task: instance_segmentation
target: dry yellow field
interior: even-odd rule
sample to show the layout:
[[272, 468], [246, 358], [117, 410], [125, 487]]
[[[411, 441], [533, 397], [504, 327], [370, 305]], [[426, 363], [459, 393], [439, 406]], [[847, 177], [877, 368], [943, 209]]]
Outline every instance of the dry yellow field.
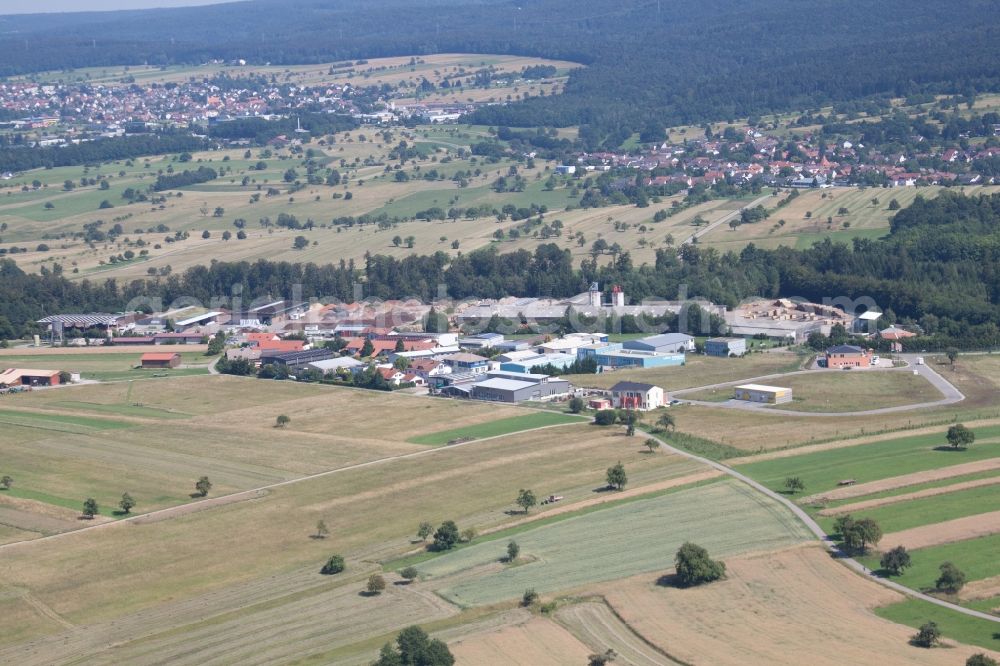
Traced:
[[556, 666], [577, 666], [585, 663], [591, 651], [571, 634], [553, 621], [535, 616], [526, 623], [502, 628], [493, 632], [476, 635], [453, 642], [449, 646], [458, 664], [474, 664], [486, 666], [537, 666], [541, 664]]
[[908, 645], [913, 629], [878, 618], [870, 609], [903, 599], [900, 595], [860, 577], [832, 560], [820, 546], [808, 545], [774, 553], [755, 554], [727, 559], [727, 580], [692, 589], [657, 587], [655, 577], [639, 577], [599, 588], [610, 604], [634, 630], [673, 657], [686, 663], [764, 664], [789, 663], [789, 656], [807, 656], [809, 664], [837, 666], [847, 663], [869, 663], [875, 654], [881, 663], [952, 665], [981, 650], [958, 645], [946, 650], [926, 650]]
[[1000, 533], [1000, 511], [994, 511], [921, 526], [883, 535], [883, 543], [888, 544], [904, 545], [908, 550], [912, 550], [980, 537]]

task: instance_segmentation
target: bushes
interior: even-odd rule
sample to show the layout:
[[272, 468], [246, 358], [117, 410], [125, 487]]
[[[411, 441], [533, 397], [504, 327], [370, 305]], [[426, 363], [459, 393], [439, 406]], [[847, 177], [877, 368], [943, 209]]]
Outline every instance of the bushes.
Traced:
[[340, 573], [345, 570], [345, 562], [343, 556], [335, 554], [331, 556], [322, 568], [320, 573], [326, 575], [332, 575]]

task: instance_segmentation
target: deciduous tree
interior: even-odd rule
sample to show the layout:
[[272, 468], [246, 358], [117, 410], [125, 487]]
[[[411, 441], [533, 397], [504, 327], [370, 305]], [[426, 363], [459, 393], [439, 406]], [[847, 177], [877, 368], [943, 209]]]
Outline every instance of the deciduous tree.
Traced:
[[345, 560], [341, 555], [335, 554], [330, 557], [321, 569], [320, 574], [329, 575], [337, 574], [345, 570]]
[[951, 562], [943, 562], [939, 568], [940, 573], [935, 583], [936, 590], [951, 594], [956, 594], [964, 587], [966, 580], [966, 575]]
[[678, 583], [683, 587], [690, 587], [718, 580], [725, 575], [725, 563], [711, 559], [706, 549], [694, 543], [686, 542], [677, 552], [675, 559], [675, 567]]
[[537, 499], [533, 491], [529, 489], [520, 489], [519, 494], [515, 501], [516, 504], [521, 507], [525, 514], [529, 513], [530, 508], [537, 504]]
[[207, 476], [201, 476], [195, 485], [196, 490], [200, 497], [206, 497], [208, 493], [212, 487], [212, 483]]
[[126, 514], [129, 514], [132, 508], [136, 507], [136, 503], [129, 493], [125, 492], [121, 497], [119, 504], [121, 511]]
[[100, 512], [96, 500], [91, 497], [84, 501], [82, 513], [85, 518], [91, 519]]
[[608, 468], [606, 476], [607, 484], [619, 490], [623, 489], [627, 482], [627, 476], [624, 467], [620, 461], [615, 465], [609, 468]]
[[892, 575], [899, 575], [907, 568], [911, 565], [911, 558], [904, 546], [900, 545], [891, 549], [883, 554], [880, 560], [880, 566]]
[[970, 445], [975, 441], [975, 433], [962, 424], [955, 424], [949, 427], [946, 437], [949, 444], [956, 449], [961, 448], [965, 448]]

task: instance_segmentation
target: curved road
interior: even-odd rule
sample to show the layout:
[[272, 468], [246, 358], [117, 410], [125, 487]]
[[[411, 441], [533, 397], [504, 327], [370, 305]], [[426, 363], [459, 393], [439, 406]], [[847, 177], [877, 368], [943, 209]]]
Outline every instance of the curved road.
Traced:
[[699, 391], [730, 387], [741, 384], [796, 375], [838, 372], [834, 370], [801, 370], [785, 373], [767, 375], [734, 382], [727, 382], [680, 390], [671, 392], [686, 404], [744, 410], [773, 414], [802, 417], [850, 417], [874, 415], [944, 406], [962, 401], [966, 398], [958, 389], [928, 365], [918, 365], [914, 362], [918, 355], [904, 355], [902, 357], [910, 363], [909, 367], [880, 370], [858, 370], [857, 372], [916, 372], [925, 379], [943, 395], [940, 400], [860, 411], [832, 412], [809, 412], [783, 409], [764, 404], [732, 399], [724, 402], [717, 402], [683, 399], [684, 394]]
[[960, 606], [917, 591], [876, 575], [869, 569], [840, 549], [811, 516], [795, 503], [743, 474], [719, 462], [698, 456], [671, 446], [668, 441], [645, 432], [640, 432], [643, 436], [656, 438], [667, 451], [710, 466], [739, 481], [787, 507], [823, 543], [833, 556], [855, 571], [876, 582], [910, 597], [918, 599], [970, 616], [1000, 624], [1000, 617]]

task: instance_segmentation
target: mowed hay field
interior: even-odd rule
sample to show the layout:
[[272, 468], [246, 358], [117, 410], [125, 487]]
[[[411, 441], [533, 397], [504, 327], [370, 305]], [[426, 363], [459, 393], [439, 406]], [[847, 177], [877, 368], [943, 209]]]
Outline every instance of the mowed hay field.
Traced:
[[[135, 514], [191, 502], [194, 482], [204, 474], [212, 480], [214, 496], [260, 487], [371, 460], [403, 455], [426, 448], [405, 441], [410, 434], [436, 429], [443, 422], [466, 423], [471, 429], [509, 415], [523, 414], [529, 421], [508, 425], [507, 432], [539, 426], [530, 419], [538, 413], [517, 408], [497, 409], [482, 405], [284, 382], [269, 382], [223, 376], [79, 386], [7, 397], [0, 406], [0, 474], [11, 475], [16, 482], [0, 498], [26, 500], [18, 506], [0, 507], [0, 523], [39, 536], [84, 526], [74, 518], [87, 497], [96, 498], [104, 516], [112, 517], [123, 491], [136, 499]], [[277, 414], [291, 415], [292, 423], [281, 430], [274, 427]], [[401, 421], [368, 417], [385, 409]], [[59, 516], [48, 515], [52, 507], [59, 508]]]
[[947, 665], [964, 662], [967, 657], [983, 650], [962, 646], [933, 651], [909, 646], [912, 629], [878, 618], [871, 609], [903, 599], [902, 595], [865, 580], [832, 560], [820, 546], [808, 545], [777, 552], [726, 558], [727, 579], [690, 590], [657, 586], [655, 576], [641, 576], [596, 587], [611, 606], [636, 632], [674, 658], [687, 663], [740, 664], [798, 663], [804, 657], [810, 664], [834, 666], [869, 663], [875, 658], [881, 663]]
[[[458, 446], [420, 449], [421, 453], [277, 487], [264, 496], [190, 514], [67, 534], [55, 540], [20, 543], [7, 549], [0, 561], [0, 645], [11, 646], [35, 636], [34, 648], [40, 660], [71, 637], [96, 636], [96, 625], [129, 617], [147, 618], [139, 635], [150, 630], [176, 632], [178, 642], [209, 619], [246, 607], [247, 603], [266, 603], [275, 617], [284, 617], [289, 591], [286, 581], [303, 577], [319, 586], [329, 580], [315, 573], [332, 551], [347, 555], [349, 571], [362, 577], [375, 566], [366, 561], [397, 556], [413, 549], [412, 535], [420, 521], [456, 520], [461, 527], [474, 526], [480, 531], [515, 520], [507, 513], [520, 486], [571, 497], [593, 496], [593, 488], [604, 485], [605, 470], [620, 459], [636, 483], [692, 473], [701, 467], [677, 456], [642, 454], [635, 440], [587, 425], [569, 425]], [[97, 646], [79, 648], [88, 654], [124, 640], [118, 625], [106, 624]], [[327, 541], [309, 538], [321, 518], [331, 529]], [[54, 618], [88, 627], [88, 631], [66, 631]], [[187, 611], [174, 612], [162, 603], [169, 597]], [[262, 599], [252, 591], [267, 587]]]
[[[439, 594], [462, 606], [490, 604], [519, 597], [525, 589], [534, 589], [543, 595], [592, 583], [626, 577], [644, 571], [655, 571], [669, 567], [676, 549], [685, 541], [696, 541], [717, 555], [778, 548], [807, 539], [809, 535], [787, 510], [735, 481], [719, 481], [700, 488], [684, 489], [657, 497], [608, 508], [524, 532], [516, 537], [526, 564], [464, 578], [453, 584], [443, 582]], [[504, 553], [505, 543], [487, 542], [430, 560], [416, 568], [432, 581], [495, 563]]]

